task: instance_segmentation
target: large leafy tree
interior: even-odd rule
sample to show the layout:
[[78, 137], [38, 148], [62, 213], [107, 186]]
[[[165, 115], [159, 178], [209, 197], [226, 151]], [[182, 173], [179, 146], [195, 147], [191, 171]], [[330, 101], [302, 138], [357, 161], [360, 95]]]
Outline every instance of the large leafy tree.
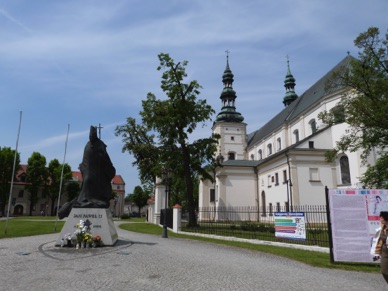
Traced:
[[77, 197], [79, 195], [80, 191], [80, 186], [79, 182], [75, 181], [71, 181], [66, 184], [67, 198], [67, 202], [71, 201]]
[[34, 207], [39, 199], [39, 190], [47, 191], [48, 179], [48, 172], [46, 166], [46, 158], [38, 152], [33, 152], [31, 156], [28, 160], [26, 171], [26, 179], [27, 183], [26, 188], [29, 192], [29, 200], [30, 204], [29, 215], [32, 216], [32, 212]]
[[145, 192], [141, 186], [136, 186], [134, 189], [133, 193], [130, 197], [130, 201], [134, 203], [135, 203], [139, 210], [139, 214], [141, 213], [141, 209], [146, 205], [147, 205], [147, 200], [149, 199], [150, 195], [146, 191]]
[[185, 69], [188, 63], [187, 61], [177, 63], [167, 54], [158, 54], [160, 65], [157, 69], [162, 71], [161, 87], [167, 96], [165, 100], [157, 99], [153, 93], [148, 93], [146, 100], [142, 101], [143, 110], [139, 113], [142, 119], [142, 124], [137, 124], [135, 119], [127, 118], [127, 124], [116, 128], [116, 135], [122, 135], [124, 144], [123, 151], [127, 151], [135, 157], [134, 165], [138, 167], [141, 178], [150, 179], [154, 181], [157, 176], [161, 177], [164, 168], [173, 169], [173, 179], [182, 179], [184, 183], [189, 219], [188, 226], [196, 226], [194, 191], [194, 180], [199, 175], [207, 177], [210, 175], [203, 169], [203, 164], [213, 159], [213, 155], [216, 149], [217, 138], [213, 137], [198, 140], [191, 142], [189, 138], [199, 124], [204, 125], [211, 117], [214, 111], [209, 104], [204, 100], [197, 99], [201, 87], [197, 81], [184, 82], [187, 75]]
[[[344, 119], [350, 126], [348, 133], [340, 139], [333, 151], [329, 152], [327, 156], [329, 160], [334, 158], [338, 152], [350, 151], [353, 152], [360, 150], [362, 151], [362, 159], [366, 164], [372, 151], [379, 151], [380, 157], [376, 166], [370, 167], [364, 176], [361, 180], [368, 187], [387, 187], [388, 175], [388, 168], [380, 165], [388, 165], [388, 156], [386, 149], [388, 142], [388, 120], [387, 116], [388, 108], [388, 33], [381, 39], [379, 29], [375, 27], [370, 27], [367, 31], [362, 33], [355, 39], [354, 43], [360, 50], [358, 58], [350, 61], [350, 66], [343, 71], [335, 75], [344, 87], [349, 89], [340, 102], [338, 108], [343, 108], [345, 113]], [[333, 113], [324, 116], [327, 120], [332, 121], [336, 119]], [[380, 175], [375, 175], [377, 169]]]
[[[9, 196], [11, 181], [12, 179], [13, 167], [15, 159], [15, 150], [13, 150], [9, 147], [0, 148], [0, 208], [0, 212], [3, 213], [5, 212], [5, 208], [7, 204]], [[18, 152], [16, 156], [15, 171], [15, 176], [20, 166], [20, 156]]]
[[[60, 164], [58, 160], [54, 159], [49, 162], [48, 169], [48, 176], [50, 181], [49, 183], [47, 192], [49, 197], [51, 201], [51, 215], [55, 215], [54, 210], [55, 205], [59, 195], [59, 191], [61, 183], [61, 177], [62, 179], [62, 186], [64, 186], [64, 183], [68, 180], [72, 178], [72, 176], [71, 167], [67, 164], [65, 163], [64, 165]], [[63, 168], [63, 178], [62, 175], [62, 166]]]

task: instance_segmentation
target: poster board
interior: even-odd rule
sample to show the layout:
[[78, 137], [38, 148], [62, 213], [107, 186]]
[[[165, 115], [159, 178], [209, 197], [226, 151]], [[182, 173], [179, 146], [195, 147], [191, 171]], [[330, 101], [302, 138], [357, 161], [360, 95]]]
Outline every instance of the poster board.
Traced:
[[331, 224], [333, 247], [333, 255], [334, 261], [343, 262], [373, 262], [373, 255], [370, 254], [371, 245], [376, 231], [380, 226], [380, 222], [379, 215], [380, 211], [388, 211], [388, 190], [362, 189], [328, 189], [329, 201], [329, 207]]
[[297, 240], [305, 240], [306, 238], [305, 217], [304, 212], [274, 212], [275, 234], [275, 238], [283, 238]]

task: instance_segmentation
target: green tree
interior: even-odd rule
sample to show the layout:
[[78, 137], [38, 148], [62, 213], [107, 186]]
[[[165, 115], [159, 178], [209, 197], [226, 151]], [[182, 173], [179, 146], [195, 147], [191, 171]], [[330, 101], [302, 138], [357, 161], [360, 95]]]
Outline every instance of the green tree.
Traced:
[[131, 202], [135, 203], [139, 210], [139, 214], [141, 213], [141, 209], [146, 205], [147, 205], [147, 202], [150, 196], [149, 195], [146, 191], [143, 190], [141, 186], [136, 186], [134, 189], [133, 193], [131, 196]]
[[197, 99], [201, 86], [194, 80], [184, 84], [184, 80], [187, 76], [185, 69], [188, 63], [187, 61], [177, 63], [167, 54], [158, 54], [160, 65], [157, 69], [162, 71], [161, 87], [167, 96], [166, 100], [157, 99], [153, 93], [148, 93], [146, 100], [142, 101], [143, 109], [140, 113], [142, 124], [136, 124], [136, 120], [132, 118], [127, 118], [127, 124], [116, 128], [116, 135], [121, 135], [124, 143], [123, 150], [133, 154], [135, 158], [134, 164], [138, 166], [141, 178], [151, 177], [155, 183], [155, 177], [160, 177], [164, 168], [173, 169], [173, 179], [181, 178], [184, 182], [186, 198], [189, 215], [188, 226], [196, 226], [194, 191], [194, 180], [199, 175], [208, 177], [209, 175], [202, 166], [213, 158], [217, 142], [217, 137], [211, 137], [190, 142], [189, 137], [194, 131], [198, 124], [204, 125], [215, 112], [204, 100]]
[[[55, 215], [54, 210], [56, 203], [55, 203], [58, 198], [59, 194], [59, 190], [61, 182], [62, 170], [62, 166], [57, 159], [54, 159], [50, 161], [48, 168], [49, 183], [47, 191], [49, 197], [51, 201], [51, 215], [53, 216]], [[63, 173], [62, 186], [64, 185], [66, 181], [72, 178], [72, 176], [71, 167], [67, 164], [65, 162], [63, 169]]]
[[[9, 147], [0, 148], [0, 211], [3, 215], [5, 212], [5, 208], [8, 203], [8, 201], [12, 177], [14, 161], [15, 159], [15, 150], [13, 150]], [[17, 171], [20, 167], [20, 156], [18, 152], [16, 156], [15, 171], [15, 176], [17, 173]]]
[[48, 172], [46, 168], [46, 158], [38, 152], [33, 152], [31, 156], [28, 160], [26, 171], [26, 181], [27, 183], [26, 188], [29, 192], [29, 200], [30, 204], [29, 215], [32, 216], [32, 212], [34, 207], [39, 199], [39, 195], [38, 197], [39, 190], [46, 191], [48, 183]]
[[74, 181], [70, 181], [66, 186], [67, 196], [67, 202], [71, 201], [77, 197], [79, 195], [80, 191], [80, 186], [79, 182]]
[[[383, 181], [388, 181], [388, 168], [383, 168], [379, 165], [388, 163], [382, 161], [388, 159], [386, 148], [388, 144], [388, 118], [386, 117], [388, 110], [388, 32], [384, 38], [380, 38], [379, 28], [374, 27], [370, 27], [367, 31], [362, 33], [355, 39], [354, 43], [361, 50], [358, 54], [358, 59], [354, 59], [350, 61], [350, 66], [334, 76], [344, 88], [349, 88], [341, 100], [338, 108], [343, 108], [344, 112], [344, 121], [350, 125], [348, 133], [341, 138], [337, 143], [335, 148], [327, 154], [327, 160], [333, 160], [339, 152], [349, 151], [354, 152], [359, 150], [363, 151], [361, 157], [366, 164], [367, 159], [371, 152], [377, 150], [379, 151], [381, 162], [370, 168], [368, 174], [362, 178], [363, 181], [367, 187], [372, 187], [384, 185]], [[324, 114], [324, 119], [335, 122], [337, 116], [333, 114]], [[378, 180], [370, 174], [375, 172], [378, 168], [381, 172], [378, 176]], [[332, 82], [333, 85], [338, 85], [338, 82]]]

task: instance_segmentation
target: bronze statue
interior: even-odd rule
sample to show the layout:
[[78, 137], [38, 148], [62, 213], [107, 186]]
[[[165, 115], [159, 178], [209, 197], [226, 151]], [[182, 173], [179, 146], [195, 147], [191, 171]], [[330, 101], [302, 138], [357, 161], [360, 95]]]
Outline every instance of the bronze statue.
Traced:
[[73, 200], [67, 203], [59, 210], [58, 215], [60, 219], [68, 216], [72, 208], [109, 208], [112, 191], [111, 182], [115, 175], [115, 169], [106, 150], [106, 146], [97, 136], [97, 128], [93, 126], [90, 127], [89, 141], [85, 146], [83, 158], [82, 162], [79, 166], [83, 179], [79, 196]]

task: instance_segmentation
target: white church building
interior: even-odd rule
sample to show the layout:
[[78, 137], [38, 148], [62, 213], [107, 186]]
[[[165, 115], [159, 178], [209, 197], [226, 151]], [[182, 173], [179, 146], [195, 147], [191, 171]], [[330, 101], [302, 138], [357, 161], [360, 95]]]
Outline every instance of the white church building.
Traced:
[[[359, 177], [368, 169], [361, 163], [360, 152], [347, 152], [339, 154], [333, 162], [326, 162], [324, 153], [334, 148], [337, 142], [346, 132], [348, 125], [341, 120], [341, 109], [336, 106], [345, 92], [341, 87], [327, 89], [326, 85], [336, 71], [348, 66], [352, 57], [348, 54], [344, 59], [300, 96], [295, 93], [295, 80], [290, 70], [289, 64], [284, 84], [285, 88], [284, 109], [276, 115], [262, 127], [249, 133], [242, 114], [236, 111], [236, 93], [233, 89], [234, 76], [229, 66], [228, 58], [223, 77], [224, 87], [220, 96], [222, 107], [211, 130], [221, 136], [216, 154], [222, 161], [222, 166], [216, 168], [214, 184], [208, 180], [200, 180], [199, 207], [256, 207], [262, 211], [279, 211], [280, 207], [311, 205], [325, 205], [325, 185], [329, 188], [361, 188]], [[325, 124], [318, 118], [318, 114], [325, 111], [339, 111], [337, 122], [333, 125]], [[378, 157], [370, 156], [369, 164], [373, 165]]]

